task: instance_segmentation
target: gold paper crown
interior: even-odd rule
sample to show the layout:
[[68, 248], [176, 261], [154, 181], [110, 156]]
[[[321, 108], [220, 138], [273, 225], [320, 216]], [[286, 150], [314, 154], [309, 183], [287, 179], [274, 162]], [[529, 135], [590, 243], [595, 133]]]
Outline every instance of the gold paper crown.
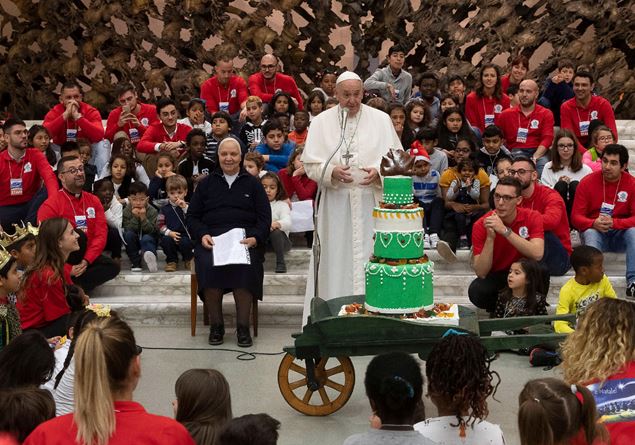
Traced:
[[0, 232], [0, 246], [6, 249], [13, 244], [21, 240], [25, 237], [30, 234], [37, 237], [39, 232], [39, 227], [36, 227], [27, 222], [26, 227], [22, 222], [22, 225], [14, 224], [15, 232], [12, 236], [4, 232]]
[[4, 248], [0, 248], [0, 269], [4, 268], [11, 258], [11, 257], [10, 253], [5, 250]]
[[109, 318], [110, 316], [111, 307], [110, 305], [98, 304], [90, 304], [85, 307], [85, 308], [94, 312], [98, 317], [103, 318]]

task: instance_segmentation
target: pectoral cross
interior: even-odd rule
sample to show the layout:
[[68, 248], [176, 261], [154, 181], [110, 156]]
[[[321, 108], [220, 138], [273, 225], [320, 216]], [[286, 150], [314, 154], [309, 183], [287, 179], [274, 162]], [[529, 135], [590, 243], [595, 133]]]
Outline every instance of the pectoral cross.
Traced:
[[348, 151], [348, 146], [347, 149], [346, 153], [341, 156], [344, 160], [346, 166], [348, 166], [350, 162], [350, 160], [354, 155]]

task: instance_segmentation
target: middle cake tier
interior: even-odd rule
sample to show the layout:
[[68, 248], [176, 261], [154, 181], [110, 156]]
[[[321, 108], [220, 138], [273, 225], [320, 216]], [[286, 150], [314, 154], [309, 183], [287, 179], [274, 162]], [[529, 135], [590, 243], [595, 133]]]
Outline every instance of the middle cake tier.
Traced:
[[390, 259], [414, 259], [422, 257], [424, 253], [423, 246], [424, 231], [422, 229], [413, 231], [375, 231], [373, 253], [375, 257]]

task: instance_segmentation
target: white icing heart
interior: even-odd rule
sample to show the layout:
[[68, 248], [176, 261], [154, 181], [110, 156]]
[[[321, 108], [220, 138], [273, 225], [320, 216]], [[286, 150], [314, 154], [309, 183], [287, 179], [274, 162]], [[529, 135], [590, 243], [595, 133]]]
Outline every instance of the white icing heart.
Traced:
[[416, 247], [421, 247], [423, 240], [423, 236], [420, 234], [416, 234], [414, 235], [413, 236], [413, 242], [415, 243]]
[[379, 236], [380, 241], [384, 248], [388, 248], [388, 247], [392, 241], [393, 235], [392, 233], [381, 233], [377, 236]]
[[403, 248], [407, 247], [410, 242], [411, 242], [412, 238], [412, 234], [410, 233], [397, 233], [397, 240], [400, 246]]

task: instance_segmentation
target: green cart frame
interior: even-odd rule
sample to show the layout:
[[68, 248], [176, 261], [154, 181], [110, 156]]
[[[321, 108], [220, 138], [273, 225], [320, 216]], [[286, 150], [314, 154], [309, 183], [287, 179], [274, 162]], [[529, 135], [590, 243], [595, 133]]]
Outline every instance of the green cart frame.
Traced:
[[[558, 320], [575, 321], [574, 315], [520, 317], [503, 319], [479, 319], [473, 309], [459, 305], [459, 326], [427, 324], [386, 316], [366, 315], [337, 316], [342, 306], [353, 303], [364, 303], [364, 295], [358, 295], [325, 300], [314, 298], [311, 305], [311, 315], [302, 332], [294, 335], [294, 345], [283, 348], [286, 353], [281, 362], [278, 372], [278, 384], [283, 397], [291, 407], [304, 414], [314, 416], [326, 416], [340, 409], [350, 399], [355, 383], [355, 372], [349, 356], [372, 356], [391, 351], [400, 351], [417, 354], [424, 361], [433, 347], [450, 328], [478, 335], [486, 348], [492, 352], [503, 350], [526, 348], [540, 344], [547, 344], [557, 347], [566, 336], [554, 333], [549, 323]], [[528, 327], [529, 334], [519, 335], [491, 336], [493, 331], [519, 330]]]

